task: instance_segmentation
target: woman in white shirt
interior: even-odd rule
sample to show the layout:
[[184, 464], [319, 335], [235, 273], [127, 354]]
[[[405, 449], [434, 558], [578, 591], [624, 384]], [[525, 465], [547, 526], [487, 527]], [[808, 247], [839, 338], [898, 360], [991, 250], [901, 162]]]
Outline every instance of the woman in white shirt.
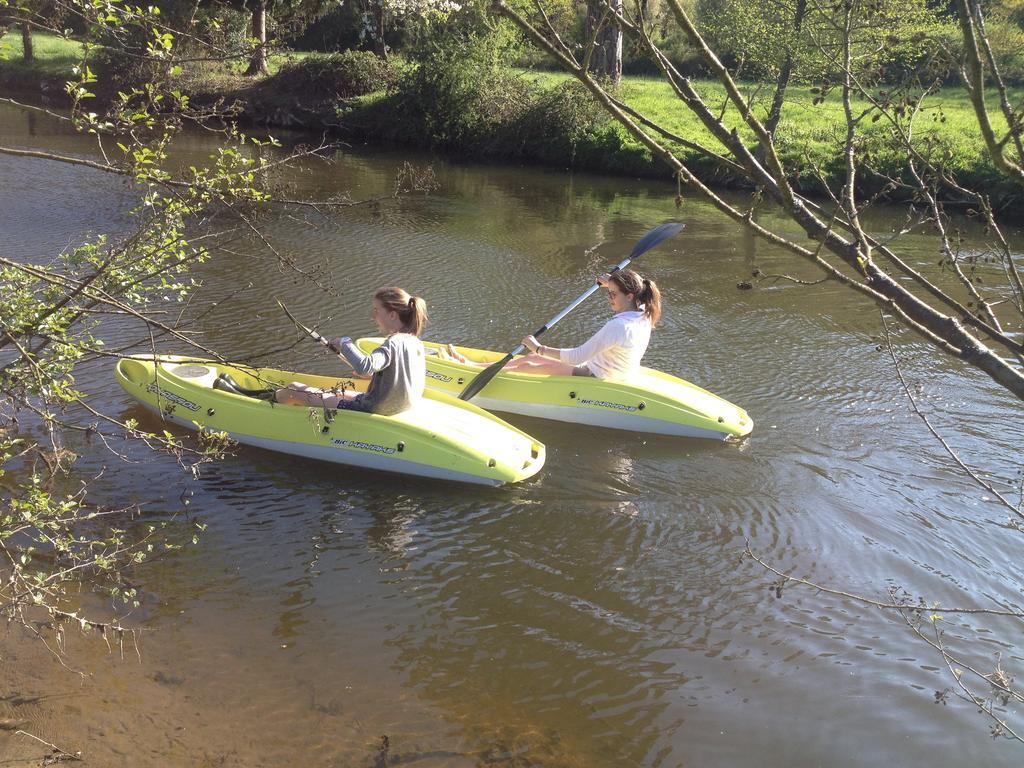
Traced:
[[598, 332], [582, 345], [571, 348], [559, 348], [541, 345], [533, 335], [523, 338], [522, 343], [531, 353], [513, 360], [503, 370], [535, 374], [590, 376], [605, 379], [627, 379], [636, 373], [649, 343], [651, 332], [661, 317], [661, 296], [657, 285], [629, 268], [600, 276], [596, 281], [607, 289], [608, 300], [614, 315]]

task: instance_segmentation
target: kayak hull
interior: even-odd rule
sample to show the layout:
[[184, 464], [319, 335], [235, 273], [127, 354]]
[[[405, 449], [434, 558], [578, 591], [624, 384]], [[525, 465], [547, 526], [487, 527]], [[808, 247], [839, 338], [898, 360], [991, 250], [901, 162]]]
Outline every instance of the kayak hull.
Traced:
[[[604, 410], [609, 406], [595, 405], [585, 410], [575, 406], [562, 406], [493, 399], [478, 395], [471, 401], [486, 410], [509, 413], [562, 422], [642, 433], [694, 438], [722, 440], [732, 437], [743, 437], [746, 433], [738, 434], [710, 427], [646, 417], [640, 414]], [[612, 407], [623, 405], [620, 403], [612, 403]], [[611, 403], [609, 400], [600, 400], [601, 403]]]
[[116, 366], [115, 377], [126, 391], [164, 419], [191, 429], [225, 433], [237, 442], [287, 454], [354, 467], [457, 482], [497, 486], [526, 479], [542, 469], [546, 453], [542, 444], [473, 404], [463, 403], [441, 393], [427, 391], [420, 405], [394, 416], [312, 407], [280, 405], [211, 388], [220, 373], [229, 373], [243, 388], [284, 386], [293, 381], [329, 389], [342, 383], [350, 390], [365, 390], [366, 380], [348, 380], [268, 369], [258, 369], [184, 357], [151, 355], [122, 359]]
[[[643, 366], [629, 383], [588, 377], [543, 375], [501, 371], [471, 400], [485, 409], [579, 424], [651, 434], [722, 440], [742, 438], [751, 432], [753, 423], [746, 411], [690, 382]], [[457, 362], [446, 353], [446, 345], [427, 342], [427, 387], [456, 397], [483, 368]], [[456, 346], [457, 353], [484, 365], [502, 359], [502, 353]], [[360, 339], [357, 343], [365, 352], [379, 345], [380, 339]]]

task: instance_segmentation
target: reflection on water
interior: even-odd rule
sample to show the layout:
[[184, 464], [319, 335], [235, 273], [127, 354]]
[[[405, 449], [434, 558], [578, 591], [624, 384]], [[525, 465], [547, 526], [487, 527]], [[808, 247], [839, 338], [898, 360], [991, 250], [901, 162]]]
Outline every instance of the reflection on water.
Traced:
[[[139, 574], [148, 595], [141, 664], [109, 656], [92, 640], [72, 640], [73, 660], [94, 674], [80, 683], [12, 635], [0, 659], [0, 674], [26, 703], [0, 698], [0, 717], [29, 717], [34, 731], [85, 750], [96, 765], [564, 766], [1017, 764], [1014, 748], [990, 738], [969, 707], [936, 707], [931, 692], [952, 682], [938, 660], [892, 619], [839, 599], [790, 589], [778, 600], [760, 569], [740, 558], [745, 542], [784, 571], [878, 597], [892, 583], [951, 605], [986, 600], [1020, 606], [1020, 538], [921, 431], [877, 342], [878, 314], [831, 283], [806, 288], [783, 282], [737, 291], [755, 267], [767, 274], [805, 270], [693, 201], [676, 213], [668, 186], [515, 168], [477, 168], [433, 162], [440, 192], [317, 217], [286, 211], [263, 222], [276, 248], [331, 287], [321, 291], [250, 243], [203, 267], [196, 309], [219, 303], [198, 322], [204, 344], [230, 357], [333, 373], [338, 365], [298, 337], [273, 300], [333, 332], [368, 333], [367, 297], [381, 284], [398, 283], [428, 298], [431, 337], [505, 350], [564, 304], [653, 225], [678, 216], [689, 225], [682, 236], [646, 255], [638, 266], [661, 284], [667, 311], [646, 359], [747, 407], [757, 428], [740, 446], [628, 434], [523, 418], [515, 422], [549, 447], [546, 470], [530, 482], [504, 489], [461, 487], [328, 466], [243, 447], [192, 482], [169, 459], [132, 450], [139, 463], [126, 467], [93, 450], [83, 451], [82, 472], [99, 473], [101, 496], [142, 503], [150, 516], [208, 525], [198, 544], [157, 560]], [[74, 168], [0, 160], [0, 224], [8, 253], [51, 254], [85, 234], [118, 229], [129, 198], [121, 185]], [[963, 455], [1012, 478], [1022, 449], [1019, 403], [908, 337], [896, 342], [923, 401]], [[328, 174], [314, 165], [290, 179], [299, 194], [387, 196], [405, 153], [342, 156]], [[3, 107], [0, 128], [2, 143], [90, 154], [87, 142]], [[951, 626], [949, 641], [1020, 663], [1014, 624], [978, 621]], [[77, 382], [100, 406], [138, 416], [103, 363], [84, 368]], [[604, 322], [603, 302], [584, 305], [548, 335], [554, 345], [574, 343]], [[213, 148], [204, 136], [190, 136], [176, 148], [181, 162], [195, 162]], [[0, 730], [0, 760], [35, 753]]]

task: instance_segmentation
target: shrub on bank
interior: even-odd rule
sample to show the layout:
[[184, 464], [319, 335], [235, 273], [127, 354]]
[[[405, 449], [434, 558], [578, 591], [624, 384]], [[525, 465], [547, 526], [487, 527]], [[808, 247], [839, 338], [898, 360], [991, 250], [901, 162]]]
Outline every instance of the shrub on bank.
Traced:
[[400, 132], [410, 131], [424, 143], [437, 147], [463, 145], [475, 153], [485, 153], [501, 140], [502, 126], [515, 121], [525, 107], [529, 97], [528, 89], [507, 71], [498, 65], [491, 50], [479, 39], [472, 37], [468, 39], [447, 40], [421, 57], [399, 82], [396, 92], [406, 126], [396, 126]]
[[513, 131], [523, 136], [529, 146], [524, 148], [542, 162], [573, 166], [601, 167], [602, 160], [606, 162], [624, 149], [619, 127], [581, 84], [570, 81], [534, 92], [529, 108], [523, 113]]
[[651, 166], [649, 155], [626, 149], [622, 130], [578, 83], [560, 82], [542, 87], [499, 61], [485, 39], [446, 40], [424, 55], [399, 82], [392, 94], [345, 116], [344, 122], [357, 127], [360, 132], [401, 142], [458, 152], [461, 157], [498, 159], [570, 167], [637, 172]]
[[260, 125], [292, 127], [320, 131], [326, 128], [337, 129], [337, 115], [349, 100], [371, 94], [382, 94], [392, 89], [397, 81], [396, 71], [392, 65], [368, 52], [348, 51], [342, 53], [309, 55], [299, 59], [289, 59], [270, 67], [277, 72], [267, 77], [249, 77], [227, 68], [209, 65], [187, 69], [180, 81], [180, 88], [190, 95], [194, 105], [224, 103], [237, 107], [239, 120]]
[[283, 65], [277, 73], [263, 82], [262, 87], [293, 95], [299, 94], [311, 100], [344, 99], [393, 88], [397, 81], [396, 73], [390, 63], [366, 51], [345, 51], [340, 53], [309, 56]]
[[[98, 46], [90, 54], [89, 65], [99, 80], [94, 89], [101, 97], [111, 99], [120, 91], [129, 91], [146, 83], [157, 79], [164, 66], [163, 62], [132, 52], [127, 52], [116, 47]], [[136, 50], [145, 50], [140, 43]]]

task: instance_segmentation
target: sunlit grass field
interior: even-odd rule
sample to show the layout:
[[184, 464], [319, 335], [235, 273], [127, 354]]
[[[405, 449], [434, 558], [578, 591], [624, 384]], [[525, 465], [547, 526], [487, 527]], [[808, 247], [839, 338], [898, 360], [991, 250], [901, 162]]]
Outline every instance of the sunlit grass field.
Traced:
[[37, 32], [33, 32], [34, 62], [24, 63], [21, 30], [12, 29], [0, 38], [0, 67], [17, 70], [32, 71], [50, 75], [70, 75], [73, 67], [81, 61], [83, 47], [80, 42], [63, 38], [57, 35]]
[[[23, 56], [22, 36], [19, 29], [12, 29], [0, 38], [0, 68], [31, 71], [52, 75], [70, 75], [73, 67], [80, 64], [84, 48], [81, 42], [74, 39], [66, 39], [58, 35], [34, 31], [33, 36], [35, 60], [30, 63], [24, 63]], [[285, 64], [292, 61], [297, 61], [316, 54], [315, 52], [290, 51], [281, 53], [272, 53], [268, 58], [269, 75], [273, 75]], [[242, 74], [248, 62], [238, 61], [228, 63], [226, 70], [236, 74]]]
[[[808, 85], [795, 85], [788, 89], [777, 139], [780, 154], [791, 164], [800, 165], [805, 176], [814, 175], [816, 167], [835, 173], [846, 131], [841, 95], [838, 90], [829, 93], [823, 102], [815, 104], [816, 93]], [[912, 135], [916, 146], [923, 147], [927, 138], [932, 136], [942, 146], [947, 166], [959, 172], [974, 172], [991, 164], [985, 154], [973, 108], [962, 88], [947, 86], [927, 96], [914, 122]], [[662, 79], [643, 77], [623, 77], [620, 95], [622, 100], [669, 131], [722, 154], [724, 149]], [[874, 121], [868, 115], [859, 126], [877, 165], [892, 171], [893, 164], [902, 161], [893, 143], [894, 126], [884, 118]], [[728, 128], [735, 127], [746, 140], [753, 141], [753, 133], [740, 122], [738, 110], [726, 102], [725, 90], [716, 80], [690, 80], [715, 113], [720, 112]], [[773, 94], [773, 84], [741, 83], [741, 91], [753, 100], [761, 117], [766, 114]], [[553, 72], [524, 71], [521, 75], [540, 86], [549, 87], [572, 79], [569, 75]], [[997, 135], [1007, 127], [998, 108], [997, 96], [993, 90], [988, 99], [991, 119]], [[856, 100], [853, 113], [858, 114], [869, 106], [867, 100]], [[1024, 90], [1018, 89], [1010, 94], [1017, 104], [1024, 95]], [[693, 157], [693, 151], [679, 147], [682, 158]], [[639, 146], [636, 140], [629, 136], [625, 142]]]

